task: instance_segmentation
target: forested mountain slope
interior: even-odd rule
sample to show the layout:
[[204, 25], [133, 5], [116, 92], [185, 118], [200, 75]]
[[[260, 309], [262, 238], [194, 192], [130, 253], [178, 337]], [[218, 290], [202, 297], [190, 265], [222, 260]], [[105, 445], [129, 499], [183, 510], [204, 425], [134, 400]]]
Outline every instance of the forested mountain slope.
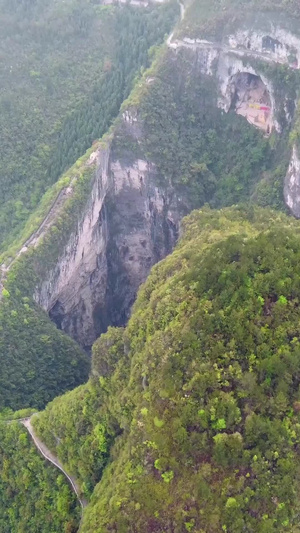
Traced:
[[[286, 204], [298, 213], [298, 195], [297, 159], [289, 165], [298, 126], [295, 105], [298, 97], [299, 71], [295, 63], [300, 56], [300, 41], [287, 14], [282, 23], [274, 14], [259, 16], [256, 10], [246, 26], [238, 19], [217, 42], [201, 39], [202, 25], [198, 30], [198, 37], [179, 37], [181, 29], [193, 22], [192, 10], [187, 10], [183, 20], [158, 53], [151, 67], [144, 74], [122, 106], [121, 113], [103, 141], [93, 147], [94, 175], [90, 183], [90, 194], [63, 246], [57, 251], [56, 262], [40, 276], [34, 298], [50, 315], [57, 325], [84, 346], [89, 348], [99, 334], [105, 331], [109, 325], [125, 325], [139, 284], [145, 280], [151, 266], [170, 251], [176, 242], [181, 216], [207, 203], [213, 207], [221, 207], [240, 202], [250, 202], [285, 210]], [[206, 3], [195, 2], [204, 15]]]
[[182, 36], [199, 37], [200, 33], [203, 38], [213, 37], [220, 41], [224, 36], [234, 28], [242, 26], [246, 27], [249, 20], [258, 22], [262, 17], [262, 13], [266, 13], [270, 23], [275, 18], [276, 22], [283, 24], [287, 22], [291, 29], [298, 33], [300, 14], [298, 0], [201, 0], [194, 2], [188, 2], [188, 11], [185, 19], [178, 32]]
[[[293, 4], [295, 17], [300, 17], [299, 6], [294, 3], [216, 1], [212, 2], [200, 1], [191, 2], [169, 45], [169, 49], [149, 73], [148, 82], [142, 89], [138, 88], [128, 102], [128, 112], [145, 127], [142, 141], [134, 130], [130, 135], [126, 129], [120, 133], [120, 144], [132, 143], [139, 157], [150, 158], [156, 165], [163, 181], [172, 183], [181, 194], [187, 195], [194, 208], [206, 202], [215, 207], [251, 199], [262, 206], [270, 205], [283, 210], [285, 202], [298, 217], [296, 200], [289, 202], [288, 195], [284, 198], [284, 186], [293, 140], [298, 137], [298, 122], [295, 107], [299, 94], [299, 75], [300, 47], [299, 32], [291, 14]], [[256, 114], [252, 110], [260, 107], [265, 110]], [[298, 176], [294, 180], [298, 188]], [[296, 188], [290, 194], [296, 196]]]
[[298, 335], [300, 290], [298, 276], [294, 275], [299, 263], [300, 245], [300, 222], [271, 211], [255, 208], [230, 208], [217, 211], [206, 209], [194, 212], [184, 220], [182, 237], [173, 254], [153, 268], [147, 281], [140, 290], [130, 321], [125, 329], [110, 329], [94, 346], [91, 378], [87, 384], [52, 402], [45, 411], [32, 419], [41, 437], [81, 481], [86, 494], [92, 494], [80, 531], [88, 533], [111, 531], [122, 532], [161, 531], [296, 532], [299, 512], [299, 342]]
[[176, 3], [141, 9], [113, 6], [101, 6], [99, 2], [92, 2], [80, 0], [35, 0], [10, 1], [0, 0], [0, 141], [1, 145], [0, 178], [1, 191], [0, 206], [0, 251], [4, 251], [16, 236], [48, 187], [91, 146], [92, 142], [102, 136], [118, 112], [120, 105], [129, 92], [135, 75], [148, 64], [148, 51], [151, 46], [159, 44], [174, 25], [179, 8]]
[[[138, 81], [106, 137], [94, 143], [89, 152], [75, 163], [46, 193], [20, 238], [2, 254], [0, 319], [1, 405], [19, 409], [27, 404], [39, 408], [56, 395], [86, 379], [88, 368], [87, 360], [82, 351], [48, 321], [40, 307], [50, 314], [57, 326], [89, 349], [96, 337], [110, 325], [125, 325], [139, 284], [145, 280], [151, 266], [171, 250], [177, 239], [180, 220], [190, 209], [208, 203], [213, 207], [220, 207], [243, 201], [284, 209], [283, 185], [286, 174], [288, 195], [298, 203], [297, 153], [287, 174], [292, 147], [298, 134], [295, 106], [297, 100], [299, 71], [296, 64], [300, 46], [288, 8], [281, 22], [273, 11], [266, 20], [263, 10], [261, 19], [251, 3], [248, 12], [254, 16], [245, 29], [239, 17], [224, 31], [218, 43], [201, 41], [202, 27], [193, 9], [205, 14], [207, 4], [199, 0], [187, 10], [175, 33], [156, 54], [152, 65]], [[73, 49], [77, 47], [91, 59], [95, 51], [104, 70], [90, 69], [94, 80], [87, 83], [85, 69], [69, 67], [77, 81], [71, 84], [64, 75], [59, 75], [55, 90], [61, 93], [39, 100], [44, 90], [37, 75], [27, 77], [13, 67], [10, 98], [22, 87], [25, 96], [30, 89], [31, 98], [18, 99], [18, 105], [28, 106], [32, 98], [51, 114], [41, 121], [45, 135], [52, 131], [49, 125], [60, 117], [47, 165], [43, 165], [45, 180], [35, 173], [29, 158], [12, 157], [12, 143], [3, 142], [4, 177], [15, 199], [31, 195], [31, 179], [45, 187], [108, 127], [140, 66], [147, 63], [148, 45], [161, 41], [174, 22], [180, 6], [173, 4], [140, 9], [127, 6], [103, 6], [89, 2], [82, 10], [79, 0], [60, 3], [39, 1], [2, 5], [6, 27], [20, 29], [12, 33], [16, 42], [15, 61], [24, 40], [27, 52], [22, 65], [40, 58], [36, 72], [49, 72], [62, 53], [65, 61], [77, 61]], [[21, 190], [7, 174], [12, 168], [4, 162], [7, 152], [13, 166], [22, 162], [23, 176]], [[37, 28], [46, 24], [58, 31], [58, 37], [45, 42], [46, 57]], [[90, 46], [88, 38], [105, 40], [107, 30], [109, 34], [106, 56], [101, 55], [96, 46]], [[264, 111], [258, 111], [256, 124], [249, 123], [247, 113], [259, 106], [254, 98], [265, 100]], [[11, 203], [5, 193], [3, 219], [13, 229], [12, 217], [5, 214]], [[30, 136], [18, 133], [18, 142], [29, 141], [39, 130], [30, 123]], [[5, 136], [16, 118], [18, 113], [1, 128]], [[219, 26], [211, 11], [206, 19], [214, 29]], [[2, 45], [8, 53], [11, 38], [5, 34]], [[69, 92], [78, 89], [78, 107]], [[229, 3], [220, 3], [225, 20]], [[198, 36], [193, 32], [192, 21], [198, 21]], [[282, 39], [275, 45], [272, 31]], [[10, 80], [7, 72], [3, 82]], [[4, 112], [0, 120], [8, 119]]]
[[254, 196], [256, 202], [284, 209], [283, 198], [283, 179], [288, 163], [285, 152], [287, 140], [275, 136], [271, 139], [264, 138], [261, 132], [252, 127], [241, 117], [232, 112], [226, 114], [218, 108], [219, 88], [216, 78], [202, 73], [199, 59], [192, 51], [179, 50], [174, 61], [174, 53], [170, 51], [161, 56], [158, 66], [149, 76], [154, 78], [152, 83], [137, 95], [138, 105], [134, 102], [135, 95], [129, 98], [128, 110], [143, 126], [143, 135], [139, 137], [126, 126], [117, 133], [116, 140], [117, 149], [126, 153], [126, 148], [129, 143], [132, 151], [137, 157], [150, 160], [155, 163], [159, 176], [159, 184], [165, 186], [170, 182], [179, 194], [184, 196], [189, 206], [198, 207], [207, 202], [214, 208], [247, 200]]
[[[91, 362], [73, 338], [86, 348], [110, 325], [124, 325], [110, 329], [94, 343], [90, 377], [87, 383], [56, 399], [32, 420], [38, 434], [81, 485], [83, 496], [89, 500], [80, 528], [81, 533], [168, 531], [248, 533], [297, 532], [299, 528], [299, 294], [300, 223], [284, 214], [254, 206], [271, 206], [300, 216], [299, 97], [300, 40], [298, 27], [299, 5], [294, 1], [196, 0], [188, 3], [183, 20], [174, 28], [180, 8], [176, 1], [159, 6], [102, 5], [97, 1], [70, 0], [0, 1], [0, 133], [1, 151], [0, 248], [0, 409], [6, 413], [6, 421], [0, 423], [0, 526], [5, 531], [76, 531], [79, 520], [79, 508], [64, 481], [37, 456], [23, 428], [8, 419], [7, 408], [43, 408], [48, 401], [88, 379]], [[141, 288], [130, 319], [126, 325], [138, 288], [152, 267], [172, 250], [181, 232], [181, 238], [173, 253], [153, 268], [148, 279]], [[183, 215], [202, 206], [182, 222]], [[165, 45], [151, 48], [162, 41], [169, 32]], [[223, 208], [243, 201], [243, 207]], [[212, 212], [204, 203], [223, 210]]]
[[[0, 384], [0, 409], [7, 406], [17, 409], [29, 405], [40, 408], [56, 395], [79, 384], [87, 378], [89, 363], [88, 358], [72, 340], [61, 334], [33, 300], [37, 279], [41, 279], [45, 268], [54, 264], [65, 243], [64, 237], [81, 214], [80, 210], [88, 198], [91, 175], [90, 168], [79, 162], [59, 181], [49, 188], [66, 168], [78, 158], [98, 138], [106, 131], [131, 87], [136, 74], [148, 64], [150, 47], [159, 43], [174, 24], [179, 10], [176, 3], [136, 10], [128, 6], [102, 6], [96, 3], [73, 0], [62, 2], [37, 0], [36, 2], [0, 2], [1, 48], [0, 128], [1, 146], [0, 175], [2, 195], [0, 201], [0, 237], [4, 258], [0, 273], [0, 357], [1, 361]], [[24, 262], [18, 258], [21, 249], [27, 251], [28, 237], [36, 244], [45, 234], [54, 220], [56, 224], [48, 238], [52, 244], [42, 246], [37, 255]], [[26, 220], [45, 190], [48, 190], [33, 217], [28, 220], [23, 234], [9, 250], [5, 248]], [[58, 212], [65, 201], [66, 207], [58, 218]], [[72, 207], [68, 206], [71, 192], [74, 197]], [[7, 267], [13, 264], [16, 268], [8, 274]], [[78, 181], [74, 196], [72, 185]], [[49, 210], [49, 221], [44, 217]]]
[[71, 491], [64, 478], [55, 468], [45, 464], [44, 460], [38, 456], [34, 445], [30, 443], [27, 431], [17, 422], [0, 421], [0, 490], [1, 494], [0, 515], [0, 527], [1, 533], [75, 533], [78, 529], [80, 517], [80, 508], [75, 496]]

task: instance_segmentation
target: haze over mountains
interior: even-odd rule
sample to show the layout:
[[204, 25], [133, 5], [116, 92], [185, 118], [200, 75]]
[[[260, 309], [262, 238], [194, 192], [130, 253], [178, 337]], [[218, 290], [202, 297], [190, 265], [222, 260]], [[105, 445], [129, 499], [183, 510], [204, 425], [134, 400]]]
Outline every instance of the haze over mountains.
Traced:
[[[0, 385], [0, 529], [4, 532], [186, 532], [297, 532], [299, 511], [299, 300], [300, 179], [299, 126], [300, 10], [297, 1], [217, 0], [114, 3], [77, 0], [23, 0], [19, 2], [0, 0], [0, 175], [2, 195], [0, 201]], [[30, 419], [34, 441], [20, 422]], [[66, 476], [74, 480], [81, 497], [73, 493]], [[63, 470], [50, 465], [47, 456]]]

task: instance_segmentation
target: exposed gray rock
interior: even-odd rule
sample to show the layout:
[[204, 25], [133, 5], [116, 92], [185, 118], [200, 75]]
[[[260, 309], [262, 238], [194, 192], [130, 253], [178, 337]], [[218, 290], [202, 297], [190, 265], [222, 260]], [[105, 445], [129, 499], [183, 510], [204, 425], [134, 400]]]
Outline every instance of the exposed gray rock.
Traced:
[[[180, 218], [188, 211], [171, 188], [161, 188], [156, 186], [156, 168], [145, 160], [137, 159], [132, 163], [127, 164], [114, 157], [109, 147], [94, 152], [91, 157], [91, 162], [97, 161], [92, 193], [76, 230], [71, 236], [56, 266], [36, 290], [35, 299], [50, 315], [57, 325], [86, 348], [90, 347], [99, 334], [107, 329], [108, 325], [122, 325], [126, 323], [138, 288], [145, 280], [152, 265], [167, 255], [172, 250], [177, 238]], [[123, 118], [128, 122], [128, 116]]]
[[[232, 109], [237, 80], [240, 75], [256, 77], [265, 88], [268, 97], [269, 105], [268, 119], [264, 122], [259, 120], [253, 120], [253, 109], [250, 105], [253, 99], [250, 90], [245, 92], [245, 107], [243, 115], [254, 126], [265, 131], [274, 129], [279, 132], [281, 131], [281, 126], [276, 118], [276, 114], [282, 102], [276, 102], [275, 93], [273, 84], [262, 71], [254, 67], [251, 61], [251, 55], [248, 51], [232, 50], [225, 45], [186, 38], [182, 41], [175, 41], [169, 46], [177, 53], [183, 49], [197, 57], [196, 62], [201, 73], [215, 78], [219, 96], [217, 106], [227, 112]], [[289, 104], [288, 99], [284, 109], [287, 122], [291, 122], [292, 118], [288, 110]], [[254, 58], [257, 59], [257, 54], [254, 53]], [[192, 45], [190, 41], [196, 41]]]
[[259, 19], [245, 22], [240, 29], [216, 41], [210, 41], [202, 38], [186, 36], [181, 39], [175, 38], [172, 33], [167, 42], [169, 48], [177, 52], [183, 49], [197, 53], [199, 64], [203, 73], [215, 77], [219, 90], [219, 97], [218, 106], [228, 112], [232, 105], [232, 88], [236, 78], [241, 74], [248, 74], [259, 77], [267, 90], [270, 104], [266, 121], [263, 116], [251, 117], [252, 113], [241, 113], [253, 125], [268, 132], [275, 128], [279, 133], [283, 129], [277, 118], [279, 108], [282, 109], [287, 124], [291, 123], [295, 106], [294, 100], [286, 96], [284, 101], [276, 102], [274, 86], [272, 82], [265, 74], [263, 69], [259, 68], [259, 63], [264, 63], [276, 65], [285, 65], [292, 70], [300, 69], [300, 38], [281, 25], [279, 20], [277, 25], [272, 23], [269, 18], [259, 15]]
[[297, 148], [294, 145], [293, 149], [291, 159], [287, 173], [285, 179], [284, 189], [284, 193], [285, 201], [291, 212], [296, 218], [300, 218], [300, 160]]

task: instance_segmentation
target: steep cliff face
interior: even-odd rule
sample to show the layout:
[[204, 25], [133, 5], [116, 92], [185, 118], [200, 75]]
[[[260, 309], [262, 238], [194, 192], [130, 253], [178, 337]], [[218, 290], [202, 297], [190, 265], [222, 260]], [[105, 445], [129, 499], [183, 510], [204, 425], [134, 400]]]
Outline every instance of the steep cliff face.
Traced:
[[287, 173], [285, 178], [284, 191], [285, 201], [292, 214], [297, 218], [300, 218], [300, 161], [298, 149], [297, 149], [296, 144], [293, 148], [291, 159]]
[[281, 21], [277, 21], [270, 22], [270, 16], [260, 14], [258, 19], [253, 22], [249, 21], [248, 29], [245, 27], [248, 22], [244, 23], [244, 28], [240, 29], [236, 32], [228, 36], [227, 44], [230, 48], [242, 51], [243, 47], [249, 53], [253, 52], [263, 55], [266, 61], [272, 61], [289, 65], [293, 68], [299, 68], [300, 62], [300, 38], [281, 25]]
[[[107, 329], [108, 325], [123, 325], [127, 321], [138, 287], [146, 278], [151, 266], [172, 250], [177, 238], [180, 218], [187, 212], [187, 206], [182, 203], [172, 188], [160, 188], [155, 185], [157, 179], [155, 166], [141, 158], [127, 161], [115, 157], [110, 145], [95, 151], [90, 158], [90, 163], [96, 163], [96, 168], [91, 195], [76, 229], [70, 236], [68, 243], [62, 252], [56, 266], [36, 289], [35, 299], [49, 314], [56, 324], [86, 348], [90, 347], [98, 335]], [[132, 118], [127, 115], [123, 119], [128, 122], [130, 128], [137, 128]]]

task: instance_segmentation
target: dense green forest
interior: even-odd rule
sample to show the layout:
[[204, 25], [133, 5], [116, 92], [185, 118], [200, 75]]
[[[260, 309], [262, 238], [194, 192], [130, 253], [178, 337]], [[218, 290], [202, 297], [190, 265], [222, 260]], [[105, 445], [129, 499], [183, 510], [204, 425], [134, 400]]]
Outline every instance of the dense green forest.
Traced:
[[30, 1], [14, 1], [0, 0], [0, 34], [0, 140], [1, 146], [0, 179], [1, 192], [0, 205], [0, 250], [3, 251], [16, 235], [49, 186], [97, 139], [101, 137], [117, 114], [120, 105], [131, 89], [133, 81], [141, 68], [148, 65], [148, 51], [151, 46], [161, 43], [165, 35], [175, 23], [179, 8], [175, 1], [159, 7], [136, 9], [126, 6], [102, 6], [97, 2], [87, 2], [83, 0], [51, 1], [42, 0]]
[[297, 532], [299, 510], [299, 405], [300, 365], [298, 332], [300, 287], [298, 277], [294, 275], [300, 261], [300, 223], [284, 215], [259, 208], [229, 208], [215, 212], [207, 208], [193, 213], [184, 220], [184, 233], [173, 254], [154, 267], [146, 283], [141, 287], [130, 321], [125, 329], [111, 329], [94, 344], [92, 374], [89, 383], [49, 404], [46, 410], [34, 418], [34, 425], [42, 438], [80, 479], [87, 494], [95, 487], [82, 524], [82, 533], [155, 531], [240, 532]]
[[0, 422], [0, 491], [1, 495], [0, 516], [0, 533], [75, 533], [78, 529], [81, 510], [75, 496], [71, 491], [62, 474], [55, 467], [47, 465], [44, 459], [38, 456], [35, 446], [30, 443], [26, 429], [17, 422], [10, 423]]
[[[73, 388], [87, 379], [90, 366], [89, 356], [69, 337], [57, 329], [48, 316], [34, 301], [34, 293], [38, 284], [44, 279], [49, 268], [53, 267], [71, 232], [77, 222], [90, 190], [90, 182], [93, 175], [94, 167], [85, 168], [85, 162], [89, 155], [89, 151], [72, 171], [73, 179], [77, 180], [76, 190], [65, 204], [63, 212], [57, 215], [54, 223], [36, 248], [32, 247], [15, 262], [6, 277], [5, 286], [2, 291], [0, 310], [0, 410], [5, 407], [16, 409], [31, 406], [35, 408], [43, 408], [46, 403], [62, 392]], [[62, 180], [68, 179], [67, 174]]]
[[[296, 34], [299, 34], [299, 28], [300, 12], [298, 0], [198, 0], [200, 1], [189, 2], [186, 16], [178, 31], [178, 35], [183, 37], [187, 34], [194, 37], [200, 36], [212, 39], [220, 40], [226, 35], [230, 34], [233, 28], [236, 28], [244, 24], [246, 20], [252, 20], [256, 18], [256, 23], [260, 20], [268, 24], [272, 17], [272, 21], [277, 21], [284, 25], [286, 24], [286, 17], [288, 16], [288, 24], [289, 30], [292, 26]], [[259, 12], [259, 17], [254, 16]]]
[[[152, 47], [151, 57], [157, 56], [154, 66], [135, 87], [124, 106], [137, 110], [142, 133], [139, 138], [130, 138], [125, 123], [121, 119], [114, 125], [112, 155], [132, 159], [139, 156], [156, 164], [159, 185], [165, 187], [171, 183], [189, 207], [199, 207], [208, 202], [213, 208], [245, 201], [250, 201], [283, 209], [282, 180], [286, 170], [290, 153], [288, 146], [288, 130], [284, 129], [280, 138], [275, 134], [267, 139], [235, 113], [224, 114], [217, 106], [218, 95], [214, 79], [202, 75], [193, 66], [192, 54], [179, 51], [175, 56], [164, 47], [157, 55]], [[84, 96], [67, 114], [62, 113], [44, 168], [48, 178], [41, 181], [31, 166], [18, 157], [13, 160], [25, 170], [20, 194], [31, 195], [31, 180], [45, 188], [108, 127], [128, 93], [136, 73], [142, 65], [148, 65], [148, 48], [161, 40], [174, 21], [179, 8], [172, 3], [156, 8], [138, 9], [90, 4], [86, 16], [93, 14], [93, 23], [80, 34], [72, 25], [83, 17], [85, 9], [73, 18], [74, 0], [64, 3], [56, 2], [44, 3], [40, 0], [34, 3], [23, 2], [13, 9], [5, 4], [5, 19], [8, 27], [18, 21], [21, 33], [16, 48], [24, 42], [30, 47], [48, 48], [48, 61], [57, 61], [56, 45], [74, 60], [73, 47], [80, 46], [81, 52], [91, 53], [85, 39], [90, 35], [96, 40], [101, 32], [103, 42], [109, 27], [110, 39], [119, 43], [110, 46], [110, 55], [105, 57], [101, 76], [93, 71], [97, 79], [82, 89]], [[81, 214], [88, 197], [94, 168], [86, 169], [84, 156], [62, 177], [61, 184], [67, 185], [76, 177], [76, 187], [74, 193], [39, 246], [20, 257], [8, 274], [0, 310], [0, 349], [1, 371], [0, 407], [20, 408], [26, 406], [41, 408], [56, 396], [86, 380], [89, 366], [86, 357], [72, 341], [56, 329], [33, 301], [32, 296], [55, 264]], [[279, 74], [269, 67], [267, 74], [273, 80], [278, 90], [293, 99], [296, 95], [297, 74], [288, 75], [281, 69]], [[68, 18], [65, 29], [59, 25], [57, 44], [51, 38], [43, 44], [39, 36], [32, 37], [33, 28], [50, 23], [54, 25], [56, 20], [63, 21]], [[11, 231], [15, 224], [6, 211], [12, 204], [4, 194], [5, 209], [0, 214]], [[58, 111], [51, 99], [50, 118], [45, 115], [41, 125], [48, 134], [48, 126]], [[73, 105], [69, 93], [64, 88], [57, 104]], [[60, 81], [74, 91], [81, 78], [72, 84], [61, 74], [57, 74]], [[18, 84], [20, 71], [13, 71], [11, 99]], [[38, 95], [41, 88], [34, 85], [31, 96], [39, 103]], [[45, 208], [39, 206], [39, 221], [50, 207], [46, 202]], [[23, 136], [20, 131], [17, 138], [29, 142], [30, 136]], [[7, 122], [3, 132], [8, 132], [13, 120]], [[50, 101], [41, 103], [44, 114]], [[10, 38], [7, 34], [2, 45], [7, 47]], [[17, 240], [11, 256], [22, 242]], [[20, 103], [26, 107], [29, 102], [25, 97]], [[33, 222], [26, 236], [37, 227]], [[38, 131], [30, 125], [31, 136]], [[6, 182], [14, 190], [13, 179]], [[5, 167], [6, 148], [2, 160]], [[10, 167], [6, 165], [5, 180]], [[14, 216], [18, 216], [18, 209], [14, 209]], [[13, 193], [14, 202], [19, 195]], [[7, 251], [4, 262], [10, 257]], [[0, 122], [7, 115], [0, 115]], [[100, 143], [94, 143], [94, 150]]]
[[[290, 140], [299, 138], [299, 114], [295, 124], [282, 124], [282, 132], [266, 138], [236, 113], [223, 113], [217, 106], [218, 94], [214, 77], [201, 76], [192, 52], [157, 47], [179, 16], [179, 6], [175, 1], [158, 7], [103, 6], [99, 0], [0, 0], [0, 188], [0, 250], [8, 264], [22, 240], [19, 233], [32, 212], [34, 229], [60, 188], [72, 184], [70, 196], [37, 246], [20, 255], [5, 276], [0, 305], [0, 531], [4, 533], [76, 533], [80, 522], [80, 506], [61, 473], [45, 463], [37, 452], [26, 430], [15, 420], [46, 408], [31, 419], [39, 436], [77, 479], [88, 502], [80, 528], [81, 533], [191, 532], [196, 533], [299, 533], [300, 505], [300, 385], [299, 302], [300, 222], [281, 213], [252, 204], [284, 210], [282, 183], [290, 156], [289, 131], [293, 128]], [[210, 204], [184, 218], [180, 241], [172, 254], [154, 267], [140, 291], [128, 324], [125, 328], [111, 328], [94, 343], [91, 360], [74, 341], [57, 329], [33, 298], [55, 265], [86, 205], [95, 175], [95, 165], [85, 165], [92, 150], [106, 148], [112, 141], [112, 156], [126, 162], [141, 158], [152, 163], [163, 194], [171, 185], [186, 206], [196, 208]], [[191, 4], [180, 30], [192, 35], [196, 28], [206, 36], [224, 32], [259, 4], [267, 12], [282, 6], [280, 0], [200, 0]], [[286, 97], [296, 102], [299, 83], [298, 72], [257, 63], [256, 67], [272, 81], [282, 116]], [[97, 141], [108, 129], [134, 84], [135, 88], [122, 108], [135, 113], [136, 126], [130, 131], [120, 114], [108, 136]], [[286, 13], [298, 16], [298, 2], [285, 0]], [[244, 201], [242, 206], [211, 210]], [[16, 413], [11, 410], [29, 406], [33, 409]], [[139, 78], [155, 56], [154, 66]]]
[[15, 297], [5, 289], [0, 311], [0, 359], [1, 363], [0, 380], [0, 410], [4, 407], [11, 407], [16, 410], [30, 405], [40, 409], [49, 401], [63, 391], [71, 389], [87, 379], [90, 366], [88, 357], [73, 340], [60, 332], [44, 312], [35, 305], [29, 297]]

